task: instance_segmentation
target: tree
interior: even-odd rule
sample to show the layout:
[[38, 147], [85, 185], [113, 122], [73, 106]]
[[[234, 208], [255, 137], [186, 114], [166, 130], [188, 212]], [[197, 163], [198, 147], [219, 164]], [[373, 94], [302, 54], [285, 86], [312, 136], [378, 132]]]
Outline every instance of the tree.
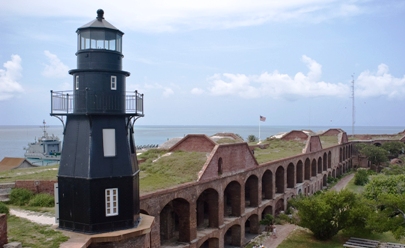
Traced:
[[381, 193], [374, 202], [375, 210], [375, 214], [371, 215], [367, 222], [369, 228], [377, 232], [382, 233], [386, 232], [391, 231], [396, 239], [400, 239], [405, 237], [405, 193], [397, 194]]
[[391, 142], [387, 142], [382, 144], [381, 148], [382, 148], [389, 152], [390, 157], [395, 158], [399, 156], [399, 154], [403, 153], [403, 152], [405, 149], [405, 145], [403, 142], [397, 141], [393, 141]]
[[370, 182], [365, 186], [363, 194], [367, 199], [373, 200], [377, 200], [379, 196], [385, 193], [390, 194], [398, 194], [400, 195], [405, 193], [405, 174], [395, 175], [389, 176], [382, 174], [378, 174], [380, 175], [372, 176]]
[[405, 166], [402, 165], [392, 164], [382, 170], [381, 172], [386, 175], [394, 175], [405, 174]]
[[382, 233], [384, 232], [391, 231], [397, 239], [405, 237], [405, 174], [387, 176], [381, 174], [376, 176], [372, 177], [371, 181], [365, 186], [364, 195], [366, 198], [370, 200], [370, 204], [374, 206], [374, 214], [370, 215], [367, 221], [367, 226], [374, 231]]
[[339, 192], [329, 191], [308, 197], [297, 198], [292, 201], [292, 205], [298, 210], [299, 221], [298, 225], [307, 228], [312, 231], [316, 239], [322, 240], [326, 240], [331, 238], [341, 230], [347, 229], [348, 231], [364, 229], [366, 224], [366, 219], [371, 209], [366, 205], [362, 203], [360, 197], [354, 193], [347, 190], [343, 190]]
[[362, 148], [361, 147], [360, 153], [366, 156], [371, 163], [375, 165], [379, 165], [384, 162], [387, 162], [388, 160], [388, 154], [387, 150], [383, 149], [383, 148], [372, 145], [367, 145]]

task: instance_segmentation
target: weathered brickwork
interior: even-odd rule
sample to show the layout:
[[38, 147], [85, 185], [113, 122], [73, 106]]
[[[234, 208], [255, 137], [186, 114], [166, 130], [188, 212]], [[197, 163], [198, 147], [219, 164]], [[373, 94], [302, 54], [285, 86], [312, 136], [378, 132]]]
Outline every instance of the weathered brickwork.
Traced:
[[184, 247], [198, 248], [203, 247], [224, 247], [224, 245], [242, 246], [246, 243], [245, 234], [256, 234], [260, 232], [259, 221], [268, 213], [276, 215], [285, 210], [288, 199], [293, 197], [300, 193], [306, 195], [312, 194], [326, 186], [328, 177], [336, 177], [351, 169], [352, 146], [349, 142], [348, 143], [312, 152], [258, 165], [247, 144], [216, 145], [200, 173], [199, 181], [185, 184], [180, 186], [162, 190], [147, 194], [141, 196], [141, 208], [143, 212], [155, 217], [155, 222], [151, 232], [151, 247], [166, 247], [174, 240], [188, 244]]
[[172, 147], [171, 147], [169, 151], [180, 151], [178, 150], [193, 152], [191, 151], [198, 152], [211, 152], [214, 147], [215, 147], [216, 143], [206, 136], [206, 135], [190, 134], [184, 138]]
[[54, 184], [58, 182], [57, 181], [51, 180], [27, 180], [25, 181], [16, 181], [15, 184], [15, 188], [24, 188], [29, 190], [33, 192], [34, 193], [47, 193], [53, 195], [54, 195]]
[[308, 134], [303, 131], [293, 130], [283, 135], [284, 136], [280, 139], [285, 140], [301, 140], [306, 141], [309, 136]]
[[7, 230], [7, 215], [5, 214], [0, 214], [0, 247], [2, 247], [6, 244], [8, 243]]

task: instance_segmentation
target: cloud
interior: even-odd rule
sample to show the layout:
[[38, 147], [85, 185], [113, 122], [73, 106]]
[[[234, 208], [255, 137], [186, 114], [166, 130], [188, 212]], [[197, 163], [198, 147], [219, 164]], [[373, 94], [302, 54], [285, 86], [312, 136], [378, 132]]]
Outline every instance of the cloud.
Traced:
[[[335, 18], [342, 18], [360, 14], [371, 6], [367, 1], [343, 0], [339, 1], [309, 0], [286, 0], [280, 1], [258, 0], [243, 0], [239, 1], [227, 0], [197, 0], [193, 1], [181, 0], [168, 1], [162, 0], [138, 1], [128, 1], [118, 3], [111, 1], [102, 2], [106, 20], [112, 21], [121, 28], [154, 32], [197, 29], [223, 29], [259, 25], [269, 22], [280, 22], [292, 20], [311, 22], [318, 22]], [[5, 2], [2, 6], [0, 13], [5, 15], [17, 13], [26, 16], [55, 17], [96, 18], [96, 11], [95, 7], [100, 3], [94, 0], [86, 1], [71, 0], [61, 8], [61, 4], [55, 1], [51, 2], [44, 0], [31, 1], [15, 0], [11, 2]], [[81, 6], [79, 12], [75, 6]]]
[[174, 94], [174, 91], [170, 88], [164, 88], [163, 95], [164, 97], [168, 97], [173, 94]]
[[198, 88], [194, 88], [191, 90], [191, 94], [198, 95], [200, 95], [204, 93], [205, 91], [202, 89]]
[[169, 96], [174, 94], [174, 90], [171, 88], [164, 86], [154, 83], [156, 84], [147, 84], [144, 86], [144, 90], [146, 91], [151, 90], [161, 90], [164, 97], [169, 97]]
[[386, 96], [391, 99], [404, 98], [405, 96], [405, 75], [401, 78], [396, 78], [390, 74], [388, 66], [384, 64], [380, 64], [376, 72], [365, 71], [361, 73], [355, 81], [355, 96], [366, 98], [367, 97]]
[[322, 73], [322, 66], [312, 59], [304, 55], [301, 60], [305, 63], [309, 70], [307, 74], [299, 72], [293, 77], [275, 71], [271, 73], [266, 72], [259, 75], [248, 76], [243, 74], [235, 74], [225, 73], [221, 75], [217, 74], [208, 79], [211, 85], [209, 92], [213, 95], [236, 95], [243, 98], [257, 98], [262, 97], [283, 98], [289, 100], [295, 100], [304, 97], [320, 97], [324, 96], [335, 97], [345, 97], [350, 95], [350, 86], [340, 83], [328, 83], [320, 80]]
[[0, 69], [0, 101], [9, 99], [25, 91], [22, 86], [17, 82], [22, 76], [21, 71], [22, 73], [21, 59], [19, 55], [12, 55], [11, 60], [4, 63], [3, 65], [6, 70]]
[[47, 50], [43, 52], [48, 59], [48, 63], [50, 64], [46, 64], [44, 70], [42, 71], [42, 75], [49, 78], [62, 78], [68, 76], [68, 73], [69, 67], [62, 63], [56, 55], [51, 53]]

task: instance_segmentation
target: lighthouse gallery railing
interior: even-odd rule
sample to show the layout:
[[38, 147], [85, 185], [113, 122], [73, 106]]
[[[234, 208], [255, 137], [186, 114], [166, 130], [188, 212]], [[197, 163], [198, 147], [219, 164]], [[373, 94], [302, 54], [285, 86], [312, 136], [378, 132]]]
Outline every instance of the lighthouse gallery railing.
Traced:
[[[110, 94], [106, 94], [100, 91], [91, 91], [87, 90], [79, 93], [80, 94], [85, 94], [86, 103], [76, 103], [81, 106], [75, 106], [75, 95], [73, 91], [51, 91], [51, 115], [81, 114], [98, 113], [119, 113], [125, 110], [125, 114], [131, 115], [142, 116], [144, 115], [143, 100], [144, 95], [137, 92], [138, 91], [130, 92], [126, 92], [124, 96], [115, 96]], [[125, 107], [121, 106], [125, 103]]]

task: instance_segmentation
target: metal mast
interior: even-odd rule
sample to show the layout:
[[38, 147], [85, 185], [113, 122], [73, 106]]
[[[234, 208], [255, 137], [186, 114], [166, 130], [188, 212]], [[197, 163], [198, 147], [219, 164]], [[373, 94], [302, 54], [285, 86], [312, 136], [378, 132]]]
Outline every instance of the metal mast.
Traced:
[[355, 100], [354, 83], [354, 74], [352, 74], [352, 135], [354, 138], [354, 133], [355, 117]]

